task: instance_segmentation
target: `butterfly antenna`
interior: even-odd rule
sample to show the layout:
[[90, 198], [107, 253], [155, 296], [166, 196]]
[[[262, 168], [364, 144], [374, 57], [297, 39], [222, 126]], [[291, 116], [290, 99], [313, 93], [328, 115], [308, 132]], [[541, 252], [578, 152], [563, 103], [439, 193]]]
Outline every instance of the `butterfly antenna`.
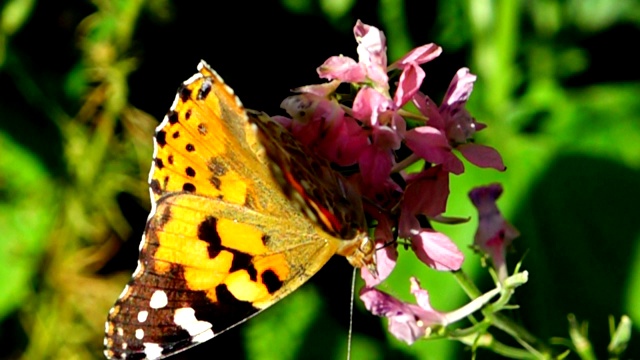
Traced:
[[355, 296], [355, 286], [356, 280], [357, 268], [354, 267], [352, 276], [351, 289], [350, 309], [349, 326], [348, 333], [347, 356], [347, 360], [350, 360], [351, 350], [352, 339], [353, 327], [354, 302]]

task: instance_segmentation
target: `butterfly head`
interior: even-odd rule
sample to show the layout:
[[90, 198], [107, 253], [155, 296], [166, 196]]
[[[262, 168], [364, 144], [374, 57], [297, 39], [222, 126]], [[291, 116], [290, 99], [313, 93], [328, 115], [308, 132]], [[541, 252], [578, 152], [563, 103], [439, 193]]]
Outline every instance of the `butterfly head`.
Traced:
[[351, 265], [357, 268], [365, 267], [374, 274], [376, 266], [375, 259], [375, 245], [365, 232], [359, 232], [357, 236], [353, 240], [346, 242], [338, 249], [337, 254], [345, 256]]

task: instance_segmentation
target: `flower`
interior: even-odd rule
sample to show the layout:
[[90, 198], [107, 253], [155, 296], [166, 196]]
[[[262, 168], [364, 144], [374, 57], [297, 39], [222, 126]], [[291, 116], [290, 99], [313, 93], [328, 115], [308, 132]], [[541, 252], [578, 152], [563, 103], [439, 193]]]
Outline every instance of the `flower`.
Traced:
[[508, 275], [506, 267], [505, 251], [512, 241], [519, 236], [518, 230], [506, 221], [497, 207], [496, 201], [502, 193], [503, 189], [501, 185], [496, 183], [487, 186], [474, 188], [469, 194], [469, 196], [478, 211], [479, 219], [478, 227], [474, 239], [474, 245], [489, 256], [492, 260], [494, 267], [497, 271], [500, 280], [504, 280]]
[[355, 164], [362, 155], [368, 144], [367, 134], [353, 118], [347, 115], [337, 101], [317, 94], [315, 86], [309, 91], [315, 91], [287, 97], [281, 104], [281, 108], [285, 109], [292, 119], [281, 116], [272, 117], [290, 131], [295, 138], [305, 145], [308, 149], [317, 153], [322, 157], [341, 166], [347, 166]]
[[430, 228], [423, 227], [417, 217], [421, 216], [435, 217], [444, 212], [449, 192], [449, 186], [448, 175], [441, 166], [435, 166], [416, 174], [411, 174], [406, 177], [407, 183], [401, 205], [401, 210], [399, 222], [399, 236], [410, 239], [412, 248], [420, 260], [433, 269], [445, 271], [459, 269], [463, 261], [464, 257], [455, 244], [445, 235]]
[[389, 318], [388, 328], [390, 333], [400, 340], [410, 344], [421, 338], [429, 334], [429, 330], [434, 327], [446, 325], [447, 321], [446, 316], [442, 313], [435, 310], [430, 305], [428, 292], [420, 288], [420, 284], [416, 278], [412, 277], [410, 280], [411, 284], [411, 292], [416, 297], [417, 304], [412, 304], [403, 302], [382, 291], [370, 287], [366, 287], [361, 290], [360, 297], [366, 307], [372, 314], [383, 317]]
[[470, 162], [480, 167], [490, 167], [502, 171], [506, 169], [498, 152], [490, 147], [471, 143], [474, 133], [483, 129], [487, 126], [477, 122], [464, 107], [470, 95], [477, 77], [469, 72], [469, 68], [461, 68], [456, 74], [451, 83], [439, 109], [428, 96], [418, 93], [413, 98], [413, 102], [422, 114], [429, 119], [427, 125], [415, 128], [409, 131], [406, 136], [406, 143], [417, 155], [434, 164], [442, 164], [445, 170], [455, 174], [461, 174], [464, 170], [463, 163], [451, 152], [455, 148]]

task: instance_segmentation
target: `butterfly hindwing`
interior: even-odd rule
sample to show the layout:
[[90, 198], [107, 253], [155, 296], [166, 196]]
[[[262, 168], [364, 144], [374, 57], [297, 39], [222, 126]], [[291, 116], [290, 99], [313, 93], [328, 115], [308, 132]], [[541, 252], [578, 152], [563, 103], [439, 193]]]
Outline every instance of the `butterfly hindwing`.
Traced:
[[[251, 211], [242, 211], [238, 206], [192, 194], [176, 194], [162, 198], [148, 223], [140, 256], [143, 262], [110, 314], [107, 324], [108, 358], [121, 358], [158, 358], [175, 353], [208, 340], [231, 327], [244, 321], [292, 291], [318, 270], [319, 266], [303, 266], [294, 259], [314, 258], [321, 267], [337, 250], [315, 234], [313, 227], [290, 229], [276, 225], [279, 219]], [[290, 231], [297, 231], [295, 235], [308, 240], [288, 245], [282, 239], [293, 235]], [[231, 219], [230, 213], [240, 214]]]

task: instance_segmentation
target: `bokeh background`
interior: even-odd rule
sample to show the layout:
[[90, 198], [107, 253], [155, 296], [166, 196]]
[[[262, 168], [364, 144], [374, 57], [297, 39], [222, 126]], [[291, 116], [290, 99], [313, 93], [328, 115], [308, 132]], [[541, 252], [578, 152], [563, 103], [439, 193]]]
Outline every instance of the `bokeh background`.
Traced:
[[[498, 181], [505, 186], [500, 208], [522, 233], [508, 259], [530, 271], [530, 282], [517, 291], [514, 301], [522, 307], [509, 315], [543, 340], [566, 345], [569, 313], [589, 323], [589, 335], [599, 358], [605, 358], [609, 335], [608, 316], [630, 315], [635, 324], [626, 358], [639, 358], [640, 300], [640, 85], [637, 49], [640, 36], [640, 3], [633, 0], [543, 0], [533, 1], [267, 0], [263, 1], [73, 0], [65, 1], [3, 0], [0, 11], [0, 359], [101, 359], [105, 315], [135, 267], [139, 242], [150, 206], [146, 181], [151, 158], [153, 130], [172, 103], [177, 86], [195, 72], [198, 61], [203, 58], [223, 76], [247, 106], [280, 115], [279, 103], [293, 87], [320, 82], [314, 70], [330, 56], [340, 54], [356, 57], [352, 28], [358, 18], [386, 31], [390, 62], [417, 45], [434, 42], [445, 48], [442, 56], [424, 66], [427, 76], [422, 90], [439, 100], [458, 67], [468, 66], [479, 77], [468, 107], [478, 120], [489, 125], [476, 139], [501, 151], [508, 169], [505, 173], [468, 167], [464, 175], [452, 178], [448, 216], [476, 216], [466, 195], [472, 187]], [[344, 358], [346, 353], [351, 269], [344, 259], [334, 259], [308, 284], [261, 315], [207, 343], [182, 354], [175, 359], [221, 358], [227, 353], [238, 359]], [[388, 336], [385, 322], [368, 314], [356, 300], [353, 347], [353, 359], [439, 359], [470, 358], [473, 354], [461, 344], [444, 340], [421, 341], [410, 347]], [[449, 274], [436, 273], [415, 262], [412, 253], [401, 250], [399, 265], [384, 290], [410, 301], [408, 276], [416, 275], [430, 292], [435, 308], [451, 311], [468, 300]], [[464, 225], [437, 227], [451, 236], [467, 255], [464, 268], [486, 291], [493, 286], [478, 258], [469, 250], [476, 224], [475, 219]], [[491, 359], [499, 356], [480, 350], [478, 358]]]

